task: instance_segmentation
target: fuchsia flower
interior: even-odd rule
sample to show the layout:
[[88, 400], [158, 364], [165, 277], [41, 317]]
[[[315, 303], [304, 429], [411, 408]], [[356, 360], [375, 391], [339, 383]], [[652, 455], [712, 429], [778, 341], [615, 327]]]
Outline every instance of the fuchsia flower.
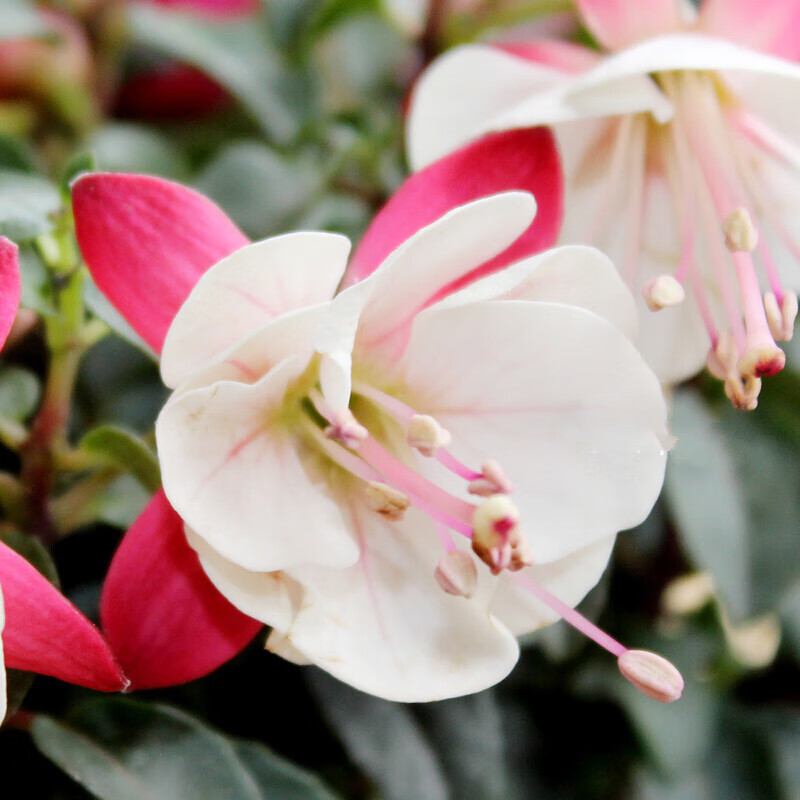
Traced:
[[607, 56], [568, 43], [544, 41], [510, 45], [470, 45], [447, 52], [423, 75], [413, 95], [408, 125], [408, 148], [413, 167], [420, 168], [455, 148], [490, 132], [544, 124], [554, 124], [565, 165], [568, 193], [562, 241], [592, 243], [610, 254], [629, 285], [655, 314], [645, 314], [638, 342], [643, 352], [664, 382], [680, 381], [700, 369], [705, 359], [736, 407], [755, 408], [762, 378], [782, 369], [786, 357], [774, 342], [791, 338], [796, 313], [800, 246], [797, 223], [800, 200], [797, 97], [800, 68], [783, 59], [800, 57], [800, 4], [795, 0], [704, 0], [698, 14], [690, 4], [664, 0], [578, 0], [585, 22], [599, 41], [615, 53]]
[[[248, 642], [257, 620], [273, 627], [266, 646], [290, 660], [316, 664], [360, 689], [398, 700], [430, 700], [476, 691], [500, 680], [517, 661], [516, 635], [564, 617], [619, 657], [624, 675], [658, 699], [676, 699], [682, 684], [673, 667], [652, 655], [627, 650], [572, 610], [605, 567], [617, 531], [643, 519], [659, 491], [665, 460], [666, 414], [659, 386], [627, 338], [633, 318], [632, 302], [608, 261], [588, 248], [567, 248], [524, 260], [457, 293], [452, 287], [489, 269], [521, 235], [530, 253], [554, 234], [553, 216], [532, 227], [535, 204], [526, 192], [481, 196], [489, 190], [526, 185], [525, 167], [511, 172], [524, 145], [550, 143], [543, 131], [498, 136], [454, 155], [411, 179], [378, 217], [345, 275], [348, 240], [326, 233], [294, 233], [250, 245], [207, 200], [175, 184], [140, 176], [90, 175], [74, 184], [73, 199], [79, 243], [96, 281], [148, 342], [162, 351], [162, 377], [175, 391], [158, 420], [157, 435], [166, 495], [159, 494], [123, 541], [108, 576], [102, 603], [105, 630], [137, 686], [155, 686], [204, 674]], [[476, 178], [465, 188], [450, 177], [472, 173]], [[546, 175], [558, 197], [558, 172]]]
[[[31, 671], [103, 691], [117, 691], [125, 688], [128, 684], [108, 646], [98, 630], [43, 576], [21, 556], [4, 543], [0, 542], [0, 681], [0, 723], [6, 712], [5, 667]], [[4, 343], [13, 323], [20, 299], [20, 279], [16, 246], [0, 236], [0, 347]]]

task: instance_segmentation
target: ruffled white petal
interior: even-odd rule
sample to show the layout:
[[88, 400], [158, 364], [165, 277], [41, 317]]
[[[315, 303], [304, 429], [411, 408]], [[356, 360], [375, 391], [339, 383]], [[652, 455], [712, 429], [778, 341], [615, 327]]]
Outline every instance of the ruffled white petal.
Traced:
[[[497, 460], [515, 486], [514, 498], [522, 513], [537, 564], [559, 560], [573, 552], [639, 523], [649, 512], [661, 488], [666, 458], [662, 442], [667, 433], [666, 410], [659, 382], [630, 343], [615, 326], [581, 308], [523, 301], [488, 302], [447, 309], [431, 309], [418, 316], [400, 369], [417, 411], [433, 415], [452, 435], [452, 452], [465, 463], [478, 466], [490, 458]], [[440, 483], [449, 478], [436, 474]]]
[[633, 297], [621, 279], [615, 266], [608, 257], [595, 248], [576, 245], [565, 245], [521, 261], [477, 281], [466, 288], [442, 300], [436, 307], [447, 308], [483, 300], [525, 300], [551, 302], [582, 307], [612, 322], [629, 338], [635, 338], [637, 325], [637, 314]]
[[381, 349], [381, 359], [391, 359], [405, 342], [411, 320], [442, 289], [503, 251], [528, 228], [536, 213], [536, 205], [532, 196], [524, 192], [506, 192], [477, 200], [458, 207], [419, 231], [388, 256], [378, 269], [366, 279], [342, 292], [334, 299], [320, 324], [315, 339], [317, 351], [324, 355], [320, 378], [325, 399], [337, 411], [347, 406], [350, 394], [351, 355], [354, 347], [360, 349], [362, 359], [368, 350]]
[[339, 235], [317, 232], [300, 232], [275, 237], [241, 248], [215, 265], [203, 275], [176, 316], [167, 334], [161, 358], [161, 374], [165, 383], [173, 389], [233, 344], [282, 314], [331, 299], [345, 269], [350, 248], [350, 241]]
[[500, 681], [513, 668], [518, 656], [517, 642], [488, 612], [485, 603], [444, 594], [432, 576], [440, 554], [432, 523], [418, 511], [411, 509], [402, 522], [388, 522], [376, 514], [356, 505], [352, 510], [352, 523], [362, 549], [359, 563], [343, 571], [311, 567], [291, 570], [291, 575], [305, 587], [304, 604], [286, 633], [294, 647], [317, 665], [356, 688], [390, 700], [420, 702], [443, 699], [479, 691]]
[[310, 474], [313, 464], [302, 461], [296, 440], [273, 414], [283, 401], [287, 385], [298, 376], [306, 364], [298, 359], [287, 359], [253, 385], [224, 381], [174, 396], [161, 412], [155, 427], [165, 492], [173, 507], [191, 528], [221, 554], [238, 565], [254, 571], [272, 571], [299, 564], [316, 563], [342, 567], [354, 563], [359, 551], [345, 524], [339, 505], [330, 497], [321, 478]]
[[576, 77], [483, 45], [466, 45], [452, 50], [432, 64], [419, 80], [413, 95], [407, 125], [407, 151], [412, 168], [418, 170], [459, 147], [489, 132], [557, 123], [606, 115], [648, 112], [663, 121], [671, 116], [672, 106], [654, 83], [643, 73], [616, 73], [607, 66], [610, 58], [596, 68]]
[[[527, 568], [523, 571], [562, 601], [573, 607], [579, 603], [592, 587], [596, 585], [605, 570], [611, 555], [616, 537], [610, 536], [555, 562]], [[542, 603], [516, 581], [514, 575], [506, 573], [501, 575], [490, 607], [493, 614], [516, 636], [521, 636], [557, 621], [560, 617], [547, 606]]]

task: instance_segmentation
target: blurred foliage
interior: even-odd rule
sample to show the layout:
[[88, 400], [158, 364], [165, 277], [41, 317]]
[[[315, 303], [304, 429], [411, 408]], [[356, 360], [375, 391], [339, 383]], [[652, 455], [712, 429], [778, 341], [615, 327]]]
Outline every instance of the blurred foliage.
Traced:
[[[218, 672], [188, 686], [142, 694], [138, 701], [102, 697], [43, 678], [11, 676], [11, 708], [24, 707], [0, 732], [0, 762], [6, 782], [38, 800], [243, 799], [306, 800], [549, 800], [796, 800], [800, 795], [800, 350], [794, 345], [785, 372], [769, 381], [756, 412], [734, 413], [712, 383], [700, 378], [671, 397], [677, 446], [671, 456], [663, 498], [644, 525], [622, 535], [605, 579], [581, 608], [630, 645], [653, 648], [673, 659], [688, 679], [684, 700], [670, 707], [655, 705], [621, 681], [609, 658], [560, 624], [529, 638], [517, 667], [507, 681], [479, 695], [424, 705], [393, 704], [358, 693], [313, 668], [300, 668], [263, 653], [259, 641]], [[95, 287], [79, 264], [63, 199], [68, 181], [85, 169], [146, 172], [184, 181], [215, 199], [252, 238], [299, 228], [330, 229], [356, 238], [403, 177], [401, 106], [424, 59], [438, 48], [567, 7], [565, 2], [489, 0], [459, 4], [438, 31], [404, 23], [377, 0], [270, 0], [252, 17], [221, 21], [157, 3], [86, 0], [51, 1], [48, 17], [30, 0], [5, 0], [0, 6], [0, 41], [28, 36], [45, 50], [35, 74], [23, 74], [12, 92], [0, 88], [0, 232], [21, 244], [24, 308], [40, 316], [20, 317], [20, 330], [5, 349], [0, 377], [0, 537], [28, 558], [95, 620], [102, 578], [119, 538], [159, 483], [151, 427], [166, 396], [152, 353]], [[23, 532], [19, 482], [20, 448], [47, 381], [48, 344], [65, 331], [80, 342], [67, 435], [52, 485], [54, 528], [42, 535], [51, 552]], [[68, 19], [86, 44], [85, 61], [55, 72], [48, 63], [64, 33], [53, 19]]]

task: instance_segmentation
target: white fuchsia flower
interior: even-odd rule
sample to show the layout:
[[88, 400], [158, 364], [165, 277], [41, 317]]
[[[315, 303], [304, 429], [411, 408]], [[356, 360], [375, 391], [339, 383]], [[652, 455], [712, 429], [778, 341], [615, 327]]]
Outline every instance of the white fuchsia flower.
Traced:
[[273, 628], [267, 646], [288, 659], [317, 665], [359, 689], [390, 699], [413, 701], [440, 699], [480, 690], [504, 678], [519, 657], [516, 637], [563, 617], [619, 657], [622, 673], [651, 696], [674, 700], [683, 684], [672, 666], [623, 647], [572, 609], [605, 570], [617, 531], [639, 523], [649, 511], [662, 485], [668, 433], [661, 387], [629, 340], [635, 315], [632, 300], [607, 258], [586, 247], [563, 248], [522, 261], [432, 305], [440, 292], [504, 250], [531, 225], [536, 206], [529, 194], [509, 191], [458, 207], [412, 236], [365, 279], [336, 294], [347, 264], [349, 241], [327, 233], [292, 233], [243, 247], [213, 266], [199, 280], [169, 327], [162, 353], [162, 378], [174, 391], [155, 426], [165, 490], [209, 579], [235, 607]]
[[490, 132], [545, 124], [555, 126], [568, 184], [562, 241], [591, 243], [609, 253], [629, 285], [653, 313], [644, 313], [638, 345], [664, 382], [677, 382], [697, 372], [705, 361], [737, 408], [755, 408], [763, 377], [780, 371], [786, 359], [776, 343], [792, 337], [800, 280], [800, 180], [799, 67], [784, 59], [800, 57], [800, 3], [794, 0], [759, 3], [752, 0], [705, 0], [697, 13], [691, 4], [664, 0], [578, 0], [587, 27], [613, 54], [606, 56], [575, 45], [544, 41], [493, 46], [469, 45], [449, 51], [429, 68], [414, 90], [408, 124], [408, 150], [414, 169]]

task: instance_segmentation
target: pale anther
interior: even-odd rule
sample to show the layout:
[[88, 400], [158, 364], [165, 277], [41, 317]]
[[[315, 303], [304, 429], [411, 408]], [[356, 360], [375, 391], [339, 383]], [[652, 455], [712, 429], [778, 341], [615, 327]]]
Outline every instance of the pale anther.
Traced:
[[515, 505], [506, 495], [498, 494], [489, 497], [474, 511], [472, 522], [472, 547], [477, 556], [489, 567], [493, 574], [498, 574], [505, 569], [516, 571], [533, 563], [528, 541], [519, 524], [519, 513]]
[[777, 656], [782, 636], [781, 624], [777, 615], [773, 613], [768, 613], [746, 621], [738, 625], [731, 624], [727, 614], [723, 609], [722, 617], [723, 629], [732, 655], [742, 664], [753, 669], [760, 669], [769, 666]]
[[684, 687], [684, 681], [680, 672], [668, 660], [652, 652], [639, 650], [628, 650], [619, 657], [618, 666], [622, 675], [640, 691], [647, 696], [663, 703], [670, 703], [680, 698]]
[[409, 421], [406, 432], [406, 440], [408, 445], [416, 449], [425, 456], [433, 456], [437, 450], [448, 445], [451, 438], [449, 432], [445, 429], [432, 417], [428, 415], [414, 414]]
[[338, 413], [334, 423], [325, 428], [324, 435], [328, 438], [340, 441], [342, 444], [351, 449], [357, 449], [360, 443], [367, 439], [369, 434], [366, 428], [359, 423], [348, 408]]
[[679, 305], [685, 298], [685, 291], [681, 283], [672, 276], [664, 274], [652, 279], [643, 288], [642, 293], [648, 308], [652, 311], [658, 311], [668, 307]]
[[451, 595], [469, 598], [473, 595], [477, 586], [478, 576], [477, 567], [471, 555], [463, 550], [454, 550], [445, 554], [438, 563], [434, 573], [435, 579], [442, 590]]
[[722, 228], [725, 238], [726, 247], [732, 252], [752, 252], [758, 244], [758, 232], [748, 211], [741, 207], [730, 212], [722, 223]]
[[368, 506], [373, 511], [390, 520], [395, 521], [402, 519], [411, 502], [407, 495], [383, 483], [375, 481], [371, 481], [366, 484], [365, 494]]
[[513, 489], [513, 485], [508, 479], [498, 462], [491, 460], [487, 460], [482, 467], [481, 476], [469, 482], [468, 487], [468, 491], [473, 494], [479, 496], [488, 497], [494, 494], [509, 494]]

